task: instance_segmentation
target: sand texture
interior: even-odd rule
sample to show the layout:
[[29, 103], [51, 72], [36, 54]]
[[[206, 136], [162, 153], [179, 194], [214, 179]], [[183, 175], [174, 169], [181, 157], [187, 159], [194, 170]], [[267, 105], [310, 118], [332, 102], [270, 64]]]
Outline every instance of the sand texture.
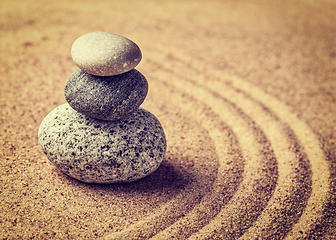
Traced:
[[[0, 239], [247, 239], [336, 239], [336, 29], [336, 2], [331, 0], [274, 0], [170, 1], [149, 0], [141, 1], [91, 0], [75, 1], [55, 0], [0, 0]], [[135, 42], [142, 50], [142, 60], [136, 68], [147, 78], [149, 85], [148, 95], [142, 106], [156, 116], [164, 128], [167, 140], [167, 151], [161, 166], [149, 176], [134, 183], [104, 185], [83, 183], [66, 176], [46, 158], [37, 142], [38, 128], [44, 117], [56, 107], [65, 103], [64, 90], [66, 80], [77, 68], [70, 55], [71, 44], [80, 36], [92, 31], [104, 31], [119, 34]]]

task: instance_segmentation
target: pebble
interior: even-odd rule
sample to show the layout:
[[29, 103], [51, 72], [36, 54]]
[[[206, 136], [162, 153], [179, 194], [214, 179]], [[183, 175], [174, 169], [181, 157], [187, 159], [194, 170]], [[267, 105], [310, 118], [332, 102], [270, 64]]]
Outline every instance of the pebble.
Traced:
[[141, 60], [142, 56], [140, 48], [132, 41], [124, 37], [112, 33], [102, 32], [91, 32], [80, 37], [72, 44], [71, 53], [73, 60], [79, 68], [88, 73], [99, 76], [108, 76], [117, 75], [128, 71], [136, 67]]
[[81, 181], [89, 183], [108, 183], [129, 182], [137, 180], [148, 175], [157, 169], [162, 161], [166, 150], [166, 140], [164, 132], [161, 125], [155, 116], [147, 110], [140, 108], [130, 116], [124, 119], [117, 121], [106, 121], [90, 118], [74, 110], [70, 105], [66, 103], [56, 108], [45, 117], [40, 126], [38, 134], [38, 140], [44, 152], [50, 161], [66, 174]]
[[110, 121], [124, 118], [136, 111], [146, 98], [148, 91], [148, 83], [145, 77], [140, 72], [135, 69], [133, 69], [125, 73], [113, 76], [104, 77], [100, 76], [95, 76], [78, 69], [68, 77], [65, 87], [65, 98], [72, 108], [90, 117]]

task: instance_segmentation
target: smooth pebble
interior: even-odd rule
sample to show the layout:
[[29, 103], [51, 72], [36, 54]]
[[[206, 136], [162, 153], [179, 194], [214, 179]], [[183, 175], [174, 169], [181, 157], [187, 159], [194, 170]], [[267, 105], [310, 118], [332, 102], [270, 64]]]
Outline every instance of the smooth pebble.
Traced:
[[66, 174], [81, 181], [89, 183], [108, 183], [129, 182], [137, 180], [146, 176], [155, 171], [163, 160], [166, 149], [166, 140], [164, 132], [160, 123], [156, 117], [148, 111], [140, 108], [133, 114], [125, 119], [117, 121], [104, 121], [90, 118], [72, 109], [69, 104], [63, 104], [52, 111], [45, 117], [40, 126], [38, 134], [38, 140], [44, 152], [50, 161]]
[[145, 77], [140, 72], [135, 69], [119, 75], [104, 77], [91, 75], [86, 73], [80, 69], [71, 74], [66, 82], [65, 89], [65, 98], [72, 108], [90, 117], [91, 117], [103, 120], [116, 120], [124, 118], [136, 111], [146, 98], [148, 91], [148, 83]]
[[116, 34], [105, 32], [91, 32], [79, 37], [73, 44], [71, 50], [71, 56], [78, 67], [87, 73], [99, 76], [108, 76], [117, 75], [128, 71], [136, 67], [141, 60], [142, 56], [140, 48], [132, 41], [126, 38]]

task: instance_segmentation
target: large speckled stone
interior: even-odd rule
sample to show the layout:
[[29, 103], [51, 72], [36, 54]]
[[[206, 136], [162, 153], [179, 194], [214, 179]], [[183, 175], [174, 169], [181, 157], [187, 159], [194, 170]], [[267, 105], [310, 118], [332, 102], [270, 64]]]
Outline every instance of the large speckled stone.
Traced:
[[135, 111], [142, 104], [146, 97], [148, 92], [148, 83], [145, 77], [138, 71], [134, 69], [120, 75], [104, 77], [91, 75], [79, 69], [71, 74], [66, 83], [65, 88], [65, 98], [72, 108], [90, 117], [105, 120], [116, 120], [124, 118], [128, 116]]
[[71, 53], [72, 57], [77, 66], [87, 73], [100, 76], [110, 76], [120, 74], [128, 71], [136, 67], [141, 60], [142, 56], [140, 48], [132, 41], [124, 37], [112, 33], [102, 32], [91, 32], [80, 37], [72, 44]]
[[142, 108], [140, 108], [134, 113], [126, 119], [115, 121], [104, 121], [90, 118], [72, 109], [69, 104], [63, 104], [52, 111], [45, 117], [40, 126], [38, 134], [38, 141], [49, 160], [65, 173], [70, 176], [81, 181], [91, 183], [106, 183], [129, 182], [137, 180], [146, 176], [155, 171], [163, 160], [166, 149], [166, 141], [164, 132], [161, 125], [157, 119], [153, 114]]

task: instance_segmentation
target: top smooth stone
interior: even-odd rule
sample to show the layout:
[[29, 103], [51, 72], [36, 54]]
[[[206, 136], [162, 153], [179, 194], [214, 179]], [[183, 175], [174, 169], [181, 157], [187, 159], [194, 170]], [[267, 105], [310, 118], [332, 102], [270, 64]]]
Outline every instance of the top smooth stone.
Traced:
[[79, 37], [73, 44], [71, 50], [72, 59], [80, 69], [90, 74], [100, 76], [111, 76], [121, 74], [131, 70], [138, 65], [142, 58], [141, 50], [134, 42], [124, 37], [112, 33], [102, 32], [91, 32]]

